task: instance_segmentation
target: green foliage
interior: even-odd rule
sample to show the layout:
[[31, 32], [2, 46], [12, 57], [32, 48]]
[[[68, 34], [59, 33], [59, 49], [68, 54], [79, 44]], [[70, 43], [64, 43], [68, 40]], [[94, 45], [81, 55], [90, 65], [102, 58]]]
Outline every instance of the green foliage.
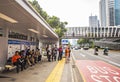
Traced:
[[52, 28], [59, 28], [60, 23], [60, 19], [58, 17], [54, 16], [50, 17], [49, 18], [47, 21], [50, 25]]
[[91, 43], [93, 49], [95, 46], [94, 42]]
[[70, 42], [69, 41], [68, 45], [71, 46]]
[[84, 44], [82, 45], [88, 44], [91, 46], [89, 47], [94, 47], [94, 42], [89, 39], [82, 39], [84, 38], [80, 39], [77, 41], [77, 44], [81, 44], [79, 45]]
[[31, 1], [29, 1], [29, 2], [38, 13], [46, 20], [47, 20], [48, 16], [48, 14], [44, 11], [43, 11], [38, 2], [39, 1], [33, 0]]
[[83, 44], [91, 42], [89, 40], [89, 39], [80, 39], [76, 42], [79, 44]]
[[58, 35], [60, 39], [61, 38], [67, 30], [65, 29], [65, 25], [69, 24], [66, 22], [61, 22], [59, 18], [55, 16], [52, 16], [52, 17], [48, 15], [45, 11], [43, 11], [38, 2], [39, 1], [33, 0], [28, 2], [30, 2], [30, 3], [37, 12], [43, 17], [54, 30]]

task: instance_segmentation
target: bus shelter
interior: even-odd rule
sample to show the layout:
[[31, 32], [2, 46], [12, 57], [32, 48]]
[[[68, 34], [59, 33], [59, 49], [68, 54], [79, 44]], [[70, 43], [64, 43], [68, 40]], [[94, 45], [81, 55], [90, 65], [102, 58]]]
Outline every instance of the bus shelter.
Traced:
[[57, 35], [46, 21], [37, 13], [29, 3], [27, 0], [0, 0], [0, 70], [3, 69], [6, 62], [7, 58], [13, 55], [16, 49], [17, 50], [21, 50], [27, 48], [25, 47], [30, 47], [31, 49], [35, 49], [36, 47], [40, 47], [39, 48], [46, 45], [47, 44], [57, 44], [58, 46], [59, 40], [58, 35]]

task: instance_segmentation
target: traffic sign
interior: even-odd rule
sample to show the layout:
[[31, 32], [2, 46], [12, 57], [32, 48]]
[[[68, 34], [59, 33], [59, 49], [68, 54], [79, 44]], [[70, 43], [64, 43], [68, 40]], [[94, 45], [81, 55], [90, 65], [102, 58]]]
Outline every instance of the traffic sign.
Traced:
[[62, 39], [62, 44], [68, 44], [69, 43], [68, 39]]
[[86, 60], [79, 60], [75, 62], [77, 63], [76, 64], [82, 76], [84, 82], [120, 82], [120, 69], [109, 64], [102, 61], [98, 61]]

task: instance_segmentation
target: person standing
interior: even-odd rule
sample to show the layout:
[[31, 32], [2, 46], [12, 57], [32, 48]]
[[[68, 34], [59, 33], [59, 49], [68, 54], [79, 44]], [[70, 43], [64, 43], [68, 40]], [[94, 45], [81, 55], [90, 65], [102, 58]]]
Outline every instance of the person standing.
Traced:
[[65, 62], [68, 63], [69, 62], [70, 52], [71, 52], [68, 46], [67, 46], [65, 50], [65, 58], [66, 58]]
[[56, 62], [57, 50], [58, 50], [56, 44], [55, 47], [52, 48], [52, 61], [55, 60]]
[[58, 49], [56, 44], [54, 50], [55, 57], [54, 55], [54, 59], [56, 62], [57, 53]]
[[69, 52], [69, 59], [71, 55], [71, 53], [70, 55], [71, 51], [70, 46], [68, 46]]
[[63, 51], [62, 46], [61, 44], [58, 50], [59, 52], [58, 58], [58, 62], [60, 60], [62, 60], [62, 55]]
[[38, 62], [40, 62], [42, 57], [41, 52], [40, 54], [40, 49], [37, 49], [38, 58]]
[[48, 58], [48, 51], [49, 45], [47, 45], [45, 49], [46, 50], [47, 60]]
[[46, 50], [47, 54], [48, 62], [51, 62], [51, 51], [49, 46], [47, 46]]

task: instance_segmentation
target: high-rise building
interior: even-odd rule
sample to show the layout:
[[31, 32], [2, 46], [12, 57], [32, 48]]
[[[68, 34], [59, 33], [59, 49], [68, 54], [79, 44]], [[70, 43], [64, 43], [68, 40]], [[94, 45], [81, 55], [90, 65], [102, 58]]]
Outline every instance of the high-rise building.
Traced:
[[120, 0], [100, 0], [99, 7], [100, 5], [100, 26], [115, 26], [120, 25]]
[[116, 27], [118, 25], [120, 25], [120, 0], [115, 0], [115, 23]]
[[93, 15], [89, 16], [89, 27], [98, 27], [99, 26], [98, 23], [99, 25], [98, 21], [97, 16], [91, 16]]
[[106, 0], [101, 0], [99, 3], [99, 7], [100, 9], [99, 8], [100, 12], [100, 26], [106, 26]]
[[107, 12], [107, 26], [115, 26], [115, 17], [114, 4], [114, 0], [107, 0], [107, 2], [106, 6], [108, 6], [107, 9], [108, 7]]

